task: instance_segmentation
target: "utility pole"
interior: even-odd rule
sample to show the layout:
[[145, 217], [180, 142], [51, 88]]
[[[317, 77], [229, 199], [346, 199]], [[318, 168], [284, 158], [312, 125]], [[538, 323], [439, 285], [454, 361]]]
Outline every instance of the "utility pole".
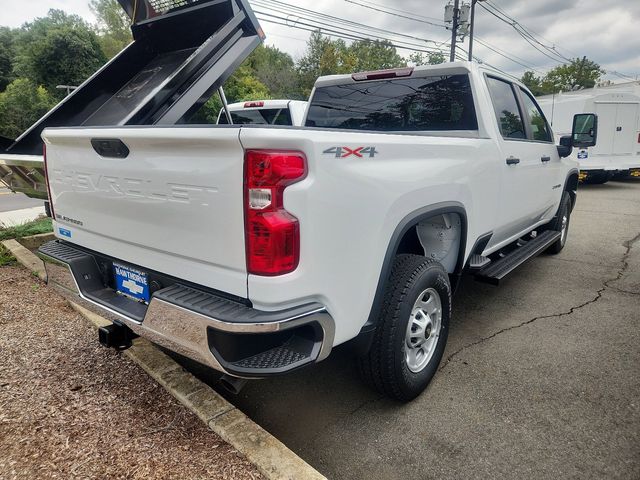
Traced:
[[451, 45], [450, 62], [455, 62], [455, 55], [457, 38], [457, 34], [459, 18], [460, 13], [459, 4], [459, 0], [455, 0], [453, 8], [452, 29]]
[[473, 50], [474, 34], [475, 12], [475, 7], [478, 0], [472, 0], [471, 6], [470, 27], [470, 31], [468, 55], [468, 60], [473, 62]]

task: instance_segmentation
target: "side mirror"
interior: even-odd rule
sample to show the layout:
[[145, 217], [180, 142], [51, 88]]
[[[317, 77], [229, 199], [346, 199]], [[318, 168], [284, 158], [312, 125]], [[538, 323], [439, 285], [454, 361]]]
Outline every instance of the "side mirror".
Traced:
[[595, 146], [597, 142], [597, 125], [598, 127], [597, 115], [590, 113], [583, 114], [578, 114], [574, 115], [572, 131], [572, 147], [585, 148]]
[[562, 136], [560, 139], [560, 145], [557, 147], [559, 156], [563, 158], [570, 156], [572, 152], [573, 148], [573, 136]]

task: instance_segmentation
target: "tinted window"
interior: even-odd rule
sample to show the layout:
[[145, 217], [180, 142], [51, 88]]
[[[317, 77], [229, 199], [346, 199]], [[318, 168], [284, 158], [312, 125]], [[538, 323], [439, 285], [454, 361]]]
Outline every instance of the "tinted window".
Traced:
[[362, 130], [395, 131], [468, 130], [478, 129], [470, 83], [467, 75], [449, 76], [395, 79], [382, 81], [360, 82], [352, 84], [322, 87], [316, 89], [309, 111], [306, 125], [327, 128]]
[[490, 77], [487, 80], [496, 116], [501, 133], [504, 138], [513, 138], [524, 139], [526, 138], [524, 125], [519, 110], [517, 101], [513, 90], [510, 83]]
[[[245, 124], [268, 125], [292, 125], [292, 122], [289, 110], [287, 108], [283, 109], [265, 109], [257, 110], [235, 111], [231, 112], [232, 119], [234, 124]], [[219, 120], [219, 124], [228, 124], [227, 118], [224, 112], [222, 112]]]
[[525, 90], [521, 89], [525, 109], [527, 113], [529, 123], [532, 133], [533, 140], [544, 141], [551, 141], [551, 133], [545, 118], [543, 114], [529, 94]]

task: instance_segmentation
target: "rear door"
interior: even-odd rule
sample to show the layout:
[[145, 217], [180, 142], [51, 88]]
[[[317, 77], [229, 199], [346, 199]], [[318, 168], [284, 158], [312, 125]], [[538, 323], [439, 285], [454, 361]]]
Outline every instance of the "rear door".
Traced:
[[629, 155], [633, 154], [636, 143], [636, 127], [638, 116], [638, 104], [630, 103], [619, 103], [616, 109], [616, 120], [613, 147], [613, 151], [614, 155]]
[[614, 140], [616, 136], [616, 126], [617, 104], [613, 103], [606, 103], [596, 102], [595, 107], [595, 112], [598, 116], [598, 135], [597, 144], [591, 148], [591, 155], [596, 156], [609, 156], [613, 153], [614, 147]]
[[113, 257], [140, 270], [152, 270], [238, 296], [247, 297], [244, 237], [243, 184], [243, 150], [240, 144], [238, 128], [205, 128], [146, 128], [127, 127], [109, 129], [47, 129], [44, 134], [51, 193], [56, 219], [56, 233], [59, 238]]
[[539, 144], [528, 140], [525, 113], [519, 103], [519, 95], [512, 83], [488, 75], [487, 81], [500, 133], [498, 141], [503, 158], [500, 158], [502, 173], [498, 227], [491, 244], [497, 244], [523, 232], [542, 217], [548, 208], [550, 198], [546, 188], [552, 188], [544, 171]]
[[540, 200], [547, 203], [542, 205], [544, 209], [544, 215], [555, 214], [556, 209], [560, 202], [566, 177], [566, 168], [562, 163], [553, 136], [550, 126], [541, 109], [531, 94], [523, 88], [518, 88], [523, 107], [528, 140], [532, 143], [531, 147], [537, 152], [533, 155], [538, 157], [542, 168], [541, 183], [539, 189]]

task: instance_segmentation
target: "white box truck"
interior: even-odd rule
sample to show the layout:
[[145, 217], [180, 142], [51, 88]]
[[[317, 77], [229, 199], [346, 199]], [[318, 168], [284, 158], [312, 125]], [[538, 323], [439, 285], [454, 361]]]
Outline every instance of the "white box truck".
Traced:
[[640, 177], [640, 82], [630, 82], [608, 86], [551, 95], [538, 98], [539, 103], [551, 123], [558, 138], [571, 132], [574, 113], [595, 113], [598, 117], [598, 143], [593, 148], [576, 149], [572, 155], [580, 164], [580, 179], [586, 183], [604, 183], [615, 176], [622, 177], [630, 175]]

